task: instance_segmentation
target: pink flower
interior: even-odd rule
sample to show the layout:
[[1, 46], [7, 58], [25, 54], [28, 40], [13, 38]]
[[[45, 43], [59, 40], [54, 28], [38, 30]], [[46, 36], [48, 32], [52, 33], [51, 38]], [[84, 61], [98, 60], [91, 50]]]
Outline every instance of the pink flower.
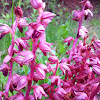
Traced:
[[93, 8], [93, 7], [90, 2], [90, 1], [87, 0], [85, 3], [85, 9]]
[[70, 69], [66, 63], [61, 63], [59, 64], [61, 71], [62, 69], [63, 74], [65, 74], [66, 70], [69, 71], [70, 71]]
[[29, 96], [28, 100], [35, 100], [35, 97], [33, 95], [29, 95]]
[[2, 71], [3, 75], [6, 76], [8, 75], [8, 70], [10, 70], [10, 68], [7, 64], [3, 63], [2, 64], [0, 67], [0, 71]]
[[28, 51], [22, 51], [16, 54], [19, 55], [15, 57], [14, 60], [15, 61], [19, 64], [24, 65], [26, 65], [33, 60], [34, 60], [34, 56], [33, 52], [26, 50]]
[[44, 52], [51, 52], [51, 47], [46, 43], [39, 43], [39, 45], [38, 45], [41, 51]]
[[4, 58], [3, 63], [6, 63], [10, 61], [11, 60], [11, 56], [9, 55], [8, 55]]
[[36, 67], [37, 68], [38, 67], [42, 69], [46, 72], [48, 72], [48, 67], [46, 65], [39, 63], [41, 64], [37, 64]]
[[26, 17], [22, 17], [24, 18], [18, 18], [18, 28], [21, 33], [23, 32], [23, 27], [29, 26], [28, 25], [28, 23], [26, 21]]
[[9, 100], [24, 100], [24, 94], [22, 93], [17, 93], [17, 94], [10, 97], [9, 96]]
[[18, 27], [24, 27], [28, 26], [28, 24], [26, 20], [26, 17], [22, 17], [24, 18], [19, 18], [18, 21]]
[[33, 76], [33, 80], [36, 82], [38, 82], [38, 80], [44, 80], [46, 78], [42, 75], [40, 75], [36, 72], [34, 72]]
[[93, 65], [93, 67], [92, 67], [94, 72], [98, 75], [100, 75], [100, 66], [98, 65]]
[[12, 92], [14, 90], [18, 91], [25, 87], [27, 85], [28, 79], [27, 77], [23, 75], [24, 76], [17, 75], [19, 74], [14, 74], [11, 79], [10, 90]]
[[55, 14], [47, 11], [45, 11], [42, 13], [41, 20], [47, 19], [51, 19], [56, 16]]
[[19, 80], [17, 84], [16, 90], [18, 91], [25, 87], [27, 84], [28, 80], [26, 76], [21, 76], [19, 79]]
[[87, 10], [84, 10], [84, 14], [87, 16], [88, 16], [89, 12], [90, 14], [93, 18], [93, 14], [89, 9], [85, 9]]
[[95, 40], [93, 43], [94, 46], [99, 49], [100, 47], [100, 40]]
[[34, 95], [36, 100], [39, 99], [43, 98], [42, 97], [43, 94], [46, 98], [47, 96], [47, 95], [41, 86], [32, 86], [32, 87], [34, 91]]
[[43, 3], [42, 0], [30, 0], [30, 2], [34, 9], [38, 9], [43, 7]]
[[78, 21], [81, 19], [82, 13], [80, 10], [74, 10], [73, 16], [73, 20]]
[[87, 37], [87, 34], [85, 33], [88, 33], [88, 30], [83, 26], [82, 25], [79, 31], [79, 35], [83, 38]]
[[57, 88], [53, 90], [56, 91], [57, 95], [58, 93], [59, 98], [64, 98], [64, 96], [68, 93], [62, 88]]
[[74, 40], [74, 38], [70, 36], [68, 37], [65, 39], [64, 39], [63, 43], [67, 43], [65, 42], [69, 43], [67, 45], [69, 46], [72, 40], [73, 42]]
[[0, 23], [0, 39], [4, 38], [2, 37], [4, 36], [10, 32], [11, 32], [11, 29], [8, 25]]
[[51, 56], [47, 59], [54, 64], [58, 63], [58, 58], [55, 56]]
[[37, 38], [42, 34], [44, 34], [45, 30], [44, 26], [43, 25], [39, 23], [34, 22], [29, 24], [32, 28], [31, 31], [33, 28], [32, 38]]
[[36, 72], [41, 78], [45, 79], [46, 75], [45, 71], [41, 68], [40, 67], [36, 67]]
[[59, 76], [51, 76], [51, 83], [54, 87], [54, 85], [61, 87], [61, 80]]
[[76, 100], [89, 100], [89, 99], [86, 93], [82, 92], [75, 92], [76, 96], [75, 97]]
[[29, 50], [28, 49], [28, 47], [30, 47], [27, 41], [20, 38], [17, 38], [15, 41], [15, 42], [21, 52], [23, 49]]
[[55, 14], [47, 11], [44, 11], [42, 14], [41, 18], [41, 22], [44, 26], [46, 28], [49, 23], [50, 23], [53, 18], [53, 17], [57, 16]]

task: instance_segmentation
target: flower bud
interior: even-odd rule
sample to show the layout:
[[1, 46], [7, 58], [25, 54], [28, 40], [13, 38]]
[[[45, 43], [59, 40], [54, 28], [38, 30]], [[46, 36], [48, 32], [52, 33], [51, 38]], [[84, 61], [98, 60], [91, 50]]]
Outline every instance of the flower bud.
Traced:
[[16, 18], [17, 17], [21, 18], [23, 16], [23, 12], [21, 8], [18, 6], [17, 8], [15, 7], [14, 6]]

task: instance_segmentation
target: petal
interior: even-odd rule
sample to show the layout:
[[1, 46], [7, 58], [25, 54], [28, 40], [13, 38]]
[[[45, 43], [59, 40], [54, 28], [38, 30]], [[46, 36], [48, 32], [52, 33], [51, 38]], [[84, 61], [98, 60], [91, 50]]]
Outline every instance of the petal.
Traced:
[[44, 79], [46, 77], [46, 73], [45, 72], [42, 68], [38, 67], [36, 69], [37, 74], [42, 78]]
[[45, 70], [48, 68], [46, 65], [39, 63], [41, 64], [37, 64], [36, 67], [39, 67]]
[[50, 46], [46, 45], [48, 44], [43, 43], [39, 43], [39, 49], [40, 47], [41, 51], [46, 52], [50, 52], [51, 50]]
[[41, 20], [47, 19], [51, 19], [56, 16], [55, 14], [47, 11], [44, 11], [41, 18], [43, 19]]
[[16, 56], [14, 59], [15, 62], [19, 64], [23, 64], [24, 57], [20, 56]]
[[3, 63], [2, 64], [0, 67], [0, 71], [4, 70], [2, 69], [6, 69], [10, 70], [10, 68], [7, 64]]
[[9, 55], [8, 55], [4, 58], [3, 63], [6, 63], [10, 61], [11, 60], [11, 56]]
[[92, 65], [94, 66], [92, 67], [94, 72], [99, 75], [100, 75], [100, 66], [96, 65]]
[[53, 63], [53, 64], [58, 63], [58, 58], [55, 56], [50, 56], [48, 59], [49, 61]]
[[74, 41], [74, 38], [70, 36], [68, 37], [65, 39], [64, 39], [63, 43]]
[[34, 9], [37, 9], [42, 8], [43, 4], [42, 0], [30, 0], [30, 2]]
[[17, 85], [17, 88], [16, 88], [18, 91], [25, 87], [27, 84], [27, 77], [25, 76], [21, 76]]

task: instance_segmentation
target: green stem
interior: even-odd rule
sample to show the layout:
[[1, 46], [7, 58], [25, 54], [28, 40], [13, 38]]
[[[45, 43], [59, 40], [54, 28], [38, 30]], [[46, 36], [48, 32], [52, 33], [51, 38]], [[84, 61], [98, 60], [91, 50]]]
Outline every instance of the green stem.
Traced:
[[14, 0], [12, 0], [12, 25], [14, 22], [14, 13], [13, 15], [14, 7]]
[[21, 5], [21, 0], [19, 0], [18, 6], [20, 7]]

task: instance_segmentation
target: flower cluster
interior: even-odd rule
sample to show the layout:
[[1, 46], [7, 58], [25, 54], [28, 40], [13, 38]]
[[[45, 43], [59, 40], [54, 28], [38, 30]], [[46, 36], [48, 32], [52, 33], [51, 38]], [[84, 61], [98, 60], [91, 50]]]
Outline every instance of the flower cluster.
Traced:
[[[3, 75], [6, 76], [9, 74], [7, 83], [5, 87], [5, 92], [0, 91], [0, 100], [12, 100], [35, 100], [42, 99], [42, 96], [45, 96], [47, 100], [94, 100], [96, 99], [95, 95], [99, 92], [100, 86], [100, 54], [100, 40], [96, 40], [95, 35], [93, 38], [90, 42], [91, 43], [87, 43], [86, 40], [88, 37], [87, 32], [88, 34], [88, 30], [84, 27], [86, 26], [82, 26], [82, 22], [83, 18], [87, 19], [90, 12], [90, 16], [94, 16], [90, 10], [92, 7], [91, 3], [87, 0], [83, 0], [83, 1], [79, 3], [82, 3], [83, 7], [82, 11], [78, 10], [75, 10], [73, 14], [73, 20], [77, 21], [79, 24], [78, 30], [77, 34], [76, 39], [70, 36], [65, 39], [64, 39], [63, 43], [67, 43], [68, 47], [72, 41], [73, 43], [72, 49], [66, 52], [67, 55], [69, 55], [69, 58], [63, 58], [63, 59], [59, 61], [58, 57], [56, 55], [52, 54], [52, 50], [51, 46], [54, 43], [50, 43], [46, 42], [46, 39], [45, 30], [48, 25], [56, 15], [50, 12], [46, 11], [44, 11], [45, 7], [45, 3], [41, 0], [30, 0], [30, 2], [33, 8], [38, 10], [38, 14], [39, 14], [36, 22], [32, 22], [28, 24], [26, 20], [26, 17], [23, 17], [23, 12], [21, 8], [19, 7], [15, 7], [15, 13], [16, 17], [15, 21], [11, 27], [11, 29], [8, 25], [0, 23], [0, 40], [4, 36], [9, 33], [11, 33], [12, 37], [12, 42], [8, 49], [8, 55], [4, 58], [3, 62], [0, 66], [0, 71], [2, 71]], [[14, 62], [18, 63], [22, 68], [24, 64], [25, 65], [30, 68], [30, 72], [27, 76], [23, 75], [22, 76], [17, 74], [12, 75], [13, 64]], [[36, 61], [36, 51], [38, 47], [46, 57], [48, 52], [50, 53], [50, 56], [46, 62], [46, 64], [38, 63]], [[21, 34], [23, 31], [23, 27], [28, 27], [28, 31], [25, 32], [25, 37], [20, 37], [14, 40], [15, 34], [15, 33], [17, 26]], [[44, 83], [40, 85], [35, 84], [40, 80], [45, 80], [43, 79], [47, 78], [50, 80], [51, 84]], [[8, 94], [9, 90], [10, 92], [17, 91], [17, 95], [9, 96]], [[31, 38], [32, 42], [32, 51], [29, 50], [30, 46], [28, 42]], [[24, 88], [27, 88], [26, 93], [25, 95], [20, 91]], [[61, 70], [61, 74], [57, 75], [57, 70], [59, 69]], [[80, 37], [82, 37], [84, 41], [80, 40], [78, 44], [77, 42]], [[48, 78], [46, 73], [53, 73]], [[33, 95], [30, 95], [30, 92], [33, 88]], [[15, 44], [18, 48], [17, 49], [13, 47], [15, 47]], [[64, 76], [64, 79], [62, 79], [62, 76]], [[34, 81], [34, 84], [31, 83]]]

